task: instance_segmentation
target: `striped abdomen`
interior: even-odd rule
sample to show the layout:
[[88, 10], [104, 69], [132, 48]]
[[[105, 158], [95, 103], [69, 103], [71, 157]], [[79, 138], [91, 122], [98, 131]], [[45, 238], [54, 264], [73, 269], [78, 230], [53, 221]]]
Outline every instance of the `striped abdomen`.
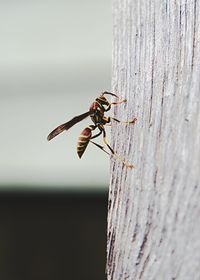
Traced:
[[86, 127], [81, 133], [78, 139], [77, 146], [77, 151], [79, 158], [81, 158], [86, 149], [91, 137], [91, 132], [92, 128], [89, 126], [90, 127]]

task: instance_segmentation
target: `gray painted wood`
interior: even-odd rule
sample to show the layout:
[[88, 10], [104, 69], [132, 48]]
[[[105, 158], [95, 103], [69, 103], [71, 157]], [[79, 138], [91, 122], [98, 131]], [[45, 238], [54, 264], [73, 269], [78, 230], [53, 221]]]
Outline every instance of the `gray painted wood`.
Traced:
[[124, 125], [113, 122], [112, 133], [112, 144], [115, 150], [136, 165], [135, 169], [127, 169], [118, 161], [111, 160], [111, 175], [109, 197], [107, 260], [107, 269], [108, 279], [121, 280], [161, 280], [200, 280], [200, 274], [200, 1], [140, 0], [113, 0], [113, 67], [112, 71], [113, 77], [112, 83], [114, 92], [122, 98], [128, 98], [127, 104], [115, 106], [113, 113], [118, 119], [130, 119], [135, 115], [139, 121], [134, 125]]

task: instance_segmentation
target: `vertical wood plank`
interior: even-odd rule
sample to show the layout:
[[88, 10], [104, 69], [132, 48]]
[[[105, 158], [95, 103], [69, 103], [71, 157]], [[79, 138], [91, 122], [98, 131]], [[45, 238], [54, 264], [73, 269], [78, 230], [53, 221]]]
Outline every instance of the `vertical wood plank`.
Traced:
[[109, 195], [108, 218], [107, 271], [108, 280], [123, 280], [128, 279], [157, 280], [196, 280], [200, 279], [200, 126], [200, 2], [196, 0], [163, 1], [153, 0], [113, 0], [113, 65], [112, 70], [113, 78], [112, 83], [113, 91], [121, 97], [129, 99], [127, 104], [116, 106], [113, 112], [118, 119], [129, 119], [136, 115], [138, 122], [134, 125], [124, 125], [113, 122], [112, 133], [112, 144], [115, 150], [124, 157], [135, 164], [136, 169], [127, 169], [118, 161], [111, 160], [111, 175]]

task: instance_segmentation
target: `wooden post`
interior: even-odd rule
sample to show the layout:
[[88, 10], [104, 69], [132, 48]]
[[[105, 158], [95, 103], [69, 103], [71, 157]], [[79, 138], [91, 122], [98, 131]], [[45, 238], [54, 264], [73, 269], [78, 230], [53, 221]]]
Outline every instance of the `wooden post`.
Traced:
[[108, 280], [176, 280], [200, 280], [200, 1], [194, 0], [181, 0], [177, 1], [163, 0], [113, 0], [114, 25], [113, 36], [113, 92], [128, 100], [127, 104], [116, 106], [112, 114], [119, 119], [129, 119], [136, 115], [138, 120], [135, 125], [124, 125], [113, 122], [112, 133], [112, 145], [116, 151], [135, 165], [135, 169], [128, 169], [119, 162], [112, 160], [111, 165], [111, 177], [109, 195], [107, 262], [107, 274]]

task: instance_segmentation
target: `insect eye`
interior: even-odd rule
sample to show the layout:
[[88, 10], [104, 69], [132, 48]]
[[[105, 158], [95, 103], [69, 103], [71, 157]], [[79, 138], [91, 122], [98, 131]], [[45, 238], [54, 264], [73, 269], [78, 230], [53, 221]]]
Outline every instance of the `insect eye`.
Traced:
[[100, 97], [96, 100], [98, 101], [102, 104], [104, 105], [108, 105], [109, 103], [107, 99], [103, 96]]

